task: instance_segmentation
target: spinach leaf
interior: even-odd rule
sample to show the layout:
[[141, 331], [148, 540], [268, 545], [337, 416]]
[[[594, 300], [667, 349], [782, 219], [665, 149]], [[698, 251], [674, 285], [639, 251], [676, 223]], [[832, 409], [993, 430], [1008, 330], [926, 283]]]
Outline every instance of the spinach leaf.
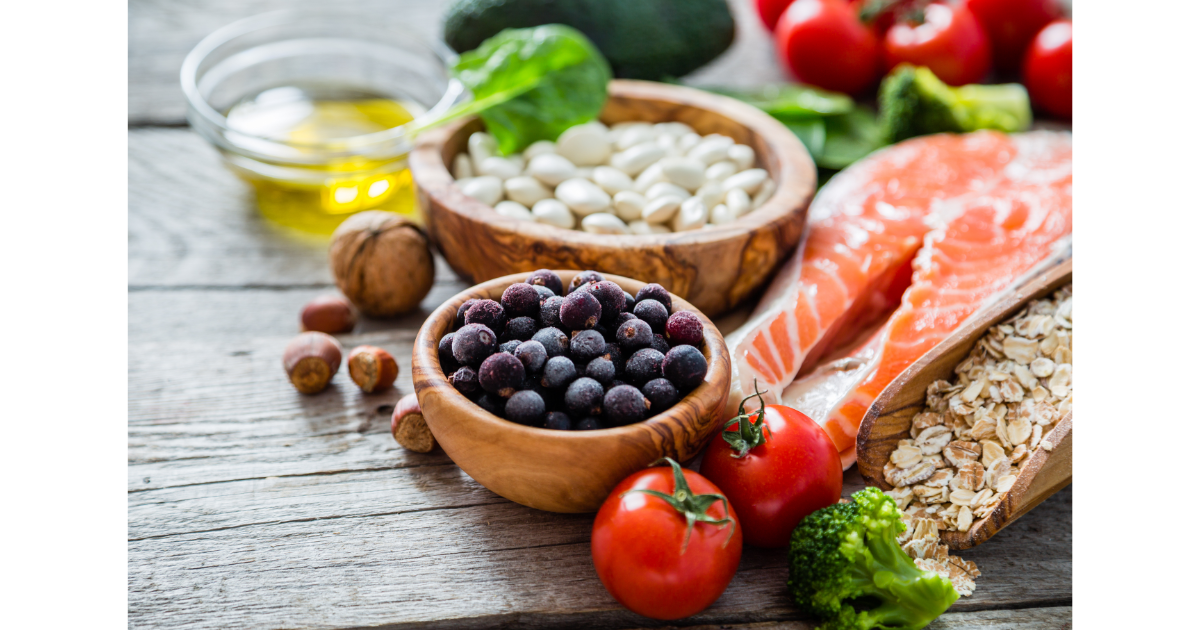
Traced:
[[806, 119], [847, 113], [853, 110], [855, 106], [854, 101], [847, 95], [802, 85], [772, 84], [750, 91], [743, 91], [707, 88], [711, 91], [736, 98], [754, 106], [783, 121]]
[[476, 49], [463, 54], [451, 70], [452, 74], [472, 91], [474, 99], [454, 107], [443, 116], [411, 132], [415, 133], [467, 115], [479, 115], [497, 142], [500, 153], [506, 155], [523, 149], [536, 140], [555, 140], [566, 129], [596, 118], [607, 99], [607, 84], [611, 77], [611, 70], [606, 60], [582, 33], [565, 25], [553, 24], [523, 29], [507, 29], [486, 40]]
[[879, 124], [870, 109], [861, 106], [843, 115], [825, 118], [825, 140], [822, 152], [814, 157], [819, 166], [836, 169], [844, 168], [884, 145]]
[[783, 123], [801, 140], [812, 156], [815, 162], [820, 163], [820, 157], [823, 153], [826, 140], [826, 129], [825, 122], [820, 118], [813, 118], [808, 120], [801, 120]]

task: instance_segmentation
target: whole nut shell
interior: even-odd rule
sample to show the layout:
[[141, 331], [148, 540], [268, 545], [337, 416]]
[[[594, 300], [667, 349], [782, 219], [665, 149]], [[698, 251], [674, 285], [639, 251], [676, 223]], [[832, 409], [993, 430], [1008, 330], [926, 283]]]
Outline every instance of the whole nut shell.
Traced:
[[379, 211], [366, 211], [350, 217], [334, 232], [329, 252], [331, 269], [340, 290], [355, 306], [368, 315], [382, 317], [399, 315], [416, 307], [433, 286], [434, 264], [426, 235], [411, 221], [397, 214]]
[[436, 442], [426, 423], [420, 410], [416, 394], [407, 394], [397, 404], [392, 415], [392, 433], [394, 438], [400, 445], [409, 450], [421, 453], [428, 453], [436, 446]]
[[325, 333], [312, 331], [300, 334], [289, 342], [284, 351], [283, 364], [290, 381], [297, 390], [305, 394], [316, 394], [324, 389], [341, 366], [342, 350], [337, 340]]
[[348, 370], [353, 381], [366, 393], [370, 393], [390, 387], [398, 376], [398, 366], [393, 356], [385, 350], [377, 347], [364, 345], [354, 348], [351, 352], [348, 359]]
[[351, 303], [343, 296], [326, 295], [314, 299], [303, 307], [300, 318], [302, 331], [316, 331], [331, 334], [350, 332], [356, 326], [357, 316]]

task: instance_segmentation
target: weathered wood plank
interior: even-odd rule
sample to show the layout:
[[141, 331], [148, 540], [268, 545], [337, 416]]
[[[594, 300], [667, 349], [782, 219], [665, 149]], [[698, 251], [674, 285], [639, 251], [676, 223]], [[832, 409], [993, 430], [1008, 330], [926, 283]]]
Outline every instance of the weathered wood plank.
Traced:
[[[965, 613], [954, 612], [945, 614], [928, 627], [932, 630], [942, 630], [952, 628], [959, 630], [1004, 630], [1032, 628], [1062, 630], [1071, 627], [1072, 615], [1072, 606], [1013, 610], [969, 612]], [[786, 622], [766, 622], [717, 626], [709, 625], [680, 628], [674, 626], [666, 627], [681, 630], [812, 630], [816, 624], [803, 621], [788, 621]]]

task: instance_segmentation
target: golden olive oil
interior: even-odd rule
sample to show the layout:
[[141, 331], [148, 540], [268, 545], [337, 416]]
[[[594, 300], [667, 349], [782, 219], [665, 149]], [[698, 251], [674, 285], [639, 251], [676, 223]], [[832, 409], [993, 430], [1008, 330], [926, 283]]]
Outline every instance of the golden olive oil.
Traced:
[[[382, 210], [415, 216], [416, 198], [406, 155], [378, 151], [378, 144], [364, 141], [363, 136], [392, 129], [409, 122], [421, 111], [418, 105], [402, 103], [382, 95], [349, 88], [288, 86], [269, 89], [238, 102], [226, 114], [228, 127], [246, 136], [233, 140], [260, 155], [255, 159], [230, 159], [235, 171], [254, 187], [261, 213], [274, 222], [310, 233], [329, 234], [349, 215], [364, 210]], [[361, 155], [353, 155], [358, 147], [371, 147]], [[257, 143], [271, 148], [255, 151]], [[264, 159], [261, 154], [274, 152], [272, 158]]]

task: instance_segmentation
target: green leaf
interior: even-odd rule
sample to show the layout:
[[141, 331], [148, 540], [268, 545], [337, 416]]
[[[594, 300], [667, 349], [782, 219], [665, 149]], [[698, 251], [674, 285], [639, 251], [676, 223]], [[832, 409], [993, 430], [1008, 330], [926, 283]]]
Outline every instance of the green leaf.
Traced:
[[785, 121], [844, 114], [854, 110], [854, 101], [847, 95], [807, 86], [786, 84], [781, 85], [775, 84], [749, 91], [742, 91], [710, 88], [711, 91], [733, 97], [759, 108], [771, 115]]
[[818, 166], [835, 169], [844, 168], [884, 145], [881, 136], [879, 124], [871, 111], [864, 107], [859, 107], [846, 114], [825, 119], [825, 136], [822, 154], [814, 156]]
[[825, 119], [817, 118], [811, 120], [783, 122], [802, 142], [813, 157], [818, 163], [825, 150], [825, 144], [827, 140], [826, 125]]

